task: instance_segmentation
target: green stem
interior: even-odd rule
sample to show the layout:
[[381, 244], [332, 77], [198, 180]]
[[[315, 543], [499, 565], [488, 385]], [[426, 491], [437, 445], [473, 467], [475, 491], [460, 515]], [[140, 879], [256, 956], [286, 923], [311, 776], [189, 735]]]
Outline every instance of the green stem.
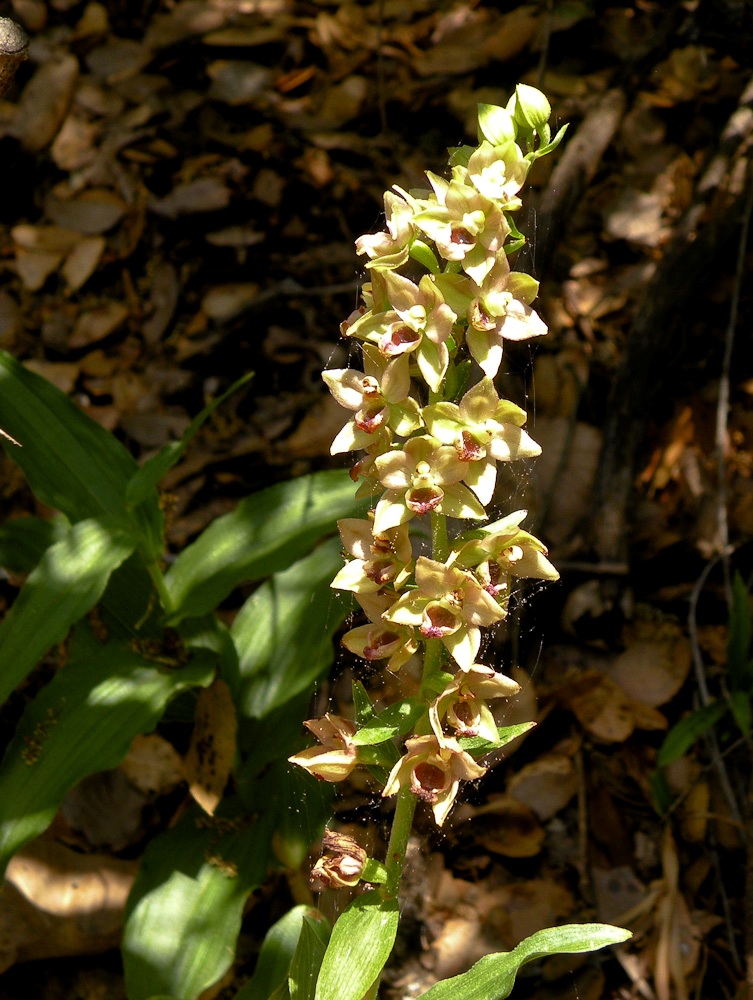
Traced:
[[399, 890], [408, 842], [412, 827], [412, 823], [417, 801], [415, 796], [409, 788], [402, 788], [398, 793], [386, 858], [387, 878], [381, 892], [385, 899], [397, 898]]
[[173, 604], [171, 596], [167, 589], [162, 571], [156, 560], [150, 560], [147, 564], [149, 575], [155, 587], [163, 611], [168, 615], [173, 609]]
[[435, 513], [431, 513], [432, 553], [434, 560], [441, 562], [445, 562], [449, 555], [450, 548], [447, 530], [447, 520], [446, 515]]

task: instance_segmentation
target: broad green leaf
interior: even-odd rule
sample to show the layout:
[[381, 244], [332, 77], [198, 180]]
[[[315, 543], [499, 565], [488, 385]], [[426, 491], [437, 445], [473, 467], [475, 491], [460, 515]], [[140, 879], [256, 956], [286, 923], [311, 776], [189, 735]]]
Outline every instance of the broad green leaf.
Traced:
[[361, 1000], [380, 974], [391, 953], [397, 933], [399, 918], [398, 902], [395, 898], [384, 900], [377, 889], [357, 897], [336, 921], [321, 967], [314, 1000]]
[[353, 736], [353, 743], [357, 746], [369, 746], [376, 745], [411, 731], [420, 717], [425, 713], [426, 709], [424, 704], [414, 699], [406, 699], [391, 706], [371, 719]]
[[162, 447], [157, 453], [142, 464], [130, 480], [126, 490], [126, 500], [130, 506], [136, 506], [148, 498], [168, 471], [180, 460], [196, 434], [205, 422], [223, 402], [236, 392], [253, 377], [252, 373], [247, 373], [237, 380], [224, 392], [205, 407], [201, 411], [191, 422], [183, 434], [180, 441], [170, 442]]
[[274, 830], [274, 810], [262, 816], [255, 824], [224, 802], [215, 818], [203, 816], [198, 809], [190, 809], [176, 826], [152, 840], [145, 853], [127, 905], [122, 951], [128, 1000], [149, 1000], [159, 993], [192, 1000], [222, 977], [231, 965], [247, 896], [265, 880], [270, 862], [270, 847]]
[[261, 1000], [268, 997], [287, 980], [290, 967], [300, 939], [306, 915], [316, 918], [317, 911], [305, 905], [299, 905], [292, 909], [273, 925], [267, 933], [263, 942], [252, 978], [236, 996], [236, 1000]]
[[116, 521], [121, 527], [138, 526], [141, 540], [151, 552], [161, 538], [162, 520], [156, 491], [152, 491], [145, 504], [134, 513], [126, 505], [126, 491], [129, 481], [139, 467], [119, 441], [72, 403], [67, 396], [45, 379], [26, 369], [9, 354], [0, 351], [0, 426], [20, 443], [18, 447], [2, 439], [9, 454], [24, 472], [35, 495], [53, 508], [63, 512], [72, 522], [105, 516]]
[[502, 747], [529, 731], [536, 726], [536, 722], [528, 722], [506, 727], [498, 727], [498, 740], [490, 742], [481, 737], [464, 737], [459, 740], [461, 747], [465, 750], [476, 755], [483, 754]]
[[46, 550], [65, 535], [68, 526], [64, 518], [47, 519], [32, 517], [24, 517], [8, 521], [0, 526], [0, 566], [8, 572], [22, 574], [29, 573], [37, 564]]
[[486, 956], [480, 960], [466, 973], [438, 983], [421, 996], [421, 1000], [503, 1000], [511, 994], [519, 968], [528, 962], [559, 954], [576, 954], [593, 951], [628, 940], [632, 935], [629, 931], [609, 925], [593, 923], [580, 925], [574, 924], [539, 931], [527, 938], [509, 953], [499, 953]]
[[214, 610], [240, 583], [257, 580], [283, 569], [308, 552], [320, 537], [335, 530], [335, 523], [338, 518], [357, 516], [363, 513], [367, 503], [355, 500], [353, 484], [346, 472], [337, 470], [316, 473], [263, 490], [242, 501], [234, 511], [216, 520], [189, 546], [180, 554], [167, 573], [165, 578], [177, 619]]
[[733, 691], [747, 689], [750, 685], [750, 669], [749, 665], [752, 631], [750, 600], [746, 586], [740, 574], [735, 572], [732, 589], [732, 604], [729, 617], [727, 651], [727, 663], [730, 687]]
[[234, 620], [231, 635], [238, 651], [242, 686], [238, 707], [240, 717], [261, 718], [302, 691], [309, 690], [333, 662], [334, 654], [332, 638], [353, 606], [346, 597], [330, 588], [331, 581], [342, 564], [341, 544], [339, 538], [327, 541], [283, 572], [277, 573], [247, 600]]
[[0, 767], [0, 866], [3, 870], [12, 854], [51, 823], [67, 791], [89, 774], [113, 768], [124, 758], [135, 735], [152, 730], [158, 721], [168, 700], [187, 687], [209, 684], [214, 672], [212, 660], [203, 654], [179, 670], [167, 671], [125, 645], [113, 642], [100, 643], [83, 624], [74, 634], [70, 661], [57, 673], [25, 711]]
[[71, 626], [88, 612], [102, 596], [111, 573], [129, 556], [135, 545], [135, 539], [118, 527], [93, 519], [74, 524], [62, 539], [48, 549], [28, 578], [0, 627], [0, 702], [4, 701], [20, 682], [28, 675], [48, 649], [65, 638]]
[[699, 709], [682, 719], [671, 728], [664, 740], [657, 757], [657, 766], [665, 767], [684, 755], [702, 735], [714, 726], [728, 712], [728, 706], [720, 702], [714, 702]]
[[305, 916], [303, 922], [297, 948], [292, 960], [288, 980], [288, 986], [291, 1000], [314, 1000], [317, 980], [330, 935], [330, 927], [325, 917], [316, 910], [313, 915]]

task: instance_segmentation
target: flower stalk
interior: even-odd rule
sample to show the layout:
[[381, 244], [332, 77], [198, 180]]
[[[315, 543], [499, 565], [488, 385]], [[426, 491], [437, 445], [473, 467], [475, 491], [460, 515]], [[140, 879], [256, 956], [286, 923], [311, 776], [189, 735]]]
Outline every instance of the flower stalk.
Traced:
[[[384, 196], [386, 231], [357, 239], [356, 252], [365, 257], [369, 279], [362, 288], [362, 303], [341, 326], [342, 335], [360, 347], [361, 368], [332, 369], [322, 375], [329, 390], [348, 416], [332, 445], [332, 454], [360, 452], [350, 472], [360, 495], [372, 497], [373, 509], [367, 520], [348, 519], [338, 525], [348, 559], [331, 586], [353, 592], [368, 620], [343, 636], [343, 645], [357, 656], [395, 672], [414, 666], [421, 677], [420, 697], [384, 710], [402, 756], [383, 756], [384, 726], [362, 727], [332, 714], [305, 724], [320, 744], [290, 758], [324, 781], [345, 781], [355, 768], [382, 761], [382, 773], [391, 768], [381, 794], [396, 801], [385, 861], [386, 878], [380, 891], [386, 901], [397, 897], [415, 809], [425, 802], [439, 827], [446, 821], [462, 782], [478, 780], [487, 770], [475, 757], [505, 741], [487, 702], [516, 694], [516, 682], [483, 661], [486, 632], [506, 617], [514, 581], [520, 577], [558, 579], [543, 543], [520, 527], [526, 511], [516, 511], [489, 525], [488, 511], [495, 498], [498, 465], [536, 456], [541, 450], [525, 429], [526, 412], [499, 393], [496, 383], [506, 343], [540, 337], [548, 329], [533, 307], [539, 283], [511, 266], [510, 256], [525, 242], [513, 219], [522, 204], [520, 194], [533, 162], [556, 147], [565, 129], [551, 140], [548, 101], [537, 89], [520, 84], [506, 107], [479, 105], [479, 143], [450, 150], [450, 179], [427, 172], [428, 188], [408, 191], [396, 186]], [[352, 884], [362, 869], [356, 850], [342, 846], [315, 870], [332, 884]], [[426, 556], [410, 533], [421, 521], [428, 522], [432, 554]], [[332, 850], [335, 835], [328, 831], [325, 847]], [[409, 730], [391, 720], [409, 718]]]

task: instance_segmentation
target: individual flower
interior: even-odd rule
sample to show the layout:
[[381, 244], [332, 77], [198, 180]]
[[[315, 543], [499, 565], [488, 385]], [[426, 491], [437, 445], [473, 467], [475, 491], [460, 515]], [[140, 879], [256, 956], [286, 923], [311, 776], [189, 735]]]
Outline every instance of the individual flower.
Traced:
[[443, 720], [455, 730], [457, 736], [481, 737], [491, 742], [497, 741], [498, 731], [492, 713], [487, 704], [487, 699], [514, 696], [520, 689], [520, 685], [505, 675], [484, 664], [474, 663], [468, 670], [459, 674], [450, 682], [429, 709], [430, 724], [438, 740], [444, 740], [442, 724]]
[[322, 376], [332, 395], [341, 406], [354, 412], [354, 416], [337, 435], [330, 448], [331, 455], [370, 447], [374, 440], [373, 436], [383, 427], [388, 427], [398, 435], [409, 436], [421, 426], [420, 408], [415, 400], [409, 397], [410, 387], [409, 361], [407, 356], [401, 356], [389, 361], [368, 345], [363, 345], [364, 373], [351, 369], [335, 369], [323, 372]]
[[310, 880], [313, 887], [318, 890], [329, 888], [336, 889], [355, 886], [360, 880], [367, 858], [366, 851], [352, 838], [344, 834], [325, 829], [322, 847], [323, 852], [327, 852], [330, 856], [322, 856], [312, 869]]
[[393, 767], [383, 791], [385, 797], [393, 795], [403, 788], [409, 788], [414, 795], [431, 805], [436, 823], [439, 827], [444, 823], [457, 795], [460, 780], [475, 780], [486, 774], [486, 768], [480, 765], [452, 738], [444, 737], [441, 741], [433, 734], [406, 740], [406, 754]]
[[528, 275], [517, 272], [511, 272], [506, 253], [502, 251], [497, 256], [493, 266], [483, 281], [477, 283], [476, 294], [468, 307], [467, 316], [470, 325], [466, 331], [466, 342], [472, 356], [488, 377], [493, 378], [499, 368], [502, 358], [504, 340], [519, 341], [546, 334], [547, 326], [529, 304], [538, 294], [538, 283]]
[[[510, 228], [503, 211], [498, 203], [480, 193], [476, 188], [456, 178], [449, 182], [427, 171], [427, 176], [435, 191], [436, 204], [426, 202], [414, 216], [414, 224], [434, 242], [440, 255], [448, 261], [459, 261], [463, 270], [479, 285], [493, 267], [496, 256], [502, 249]], [[459, 168], [456, 176], [461, 178], [463, 168]]]
[[288, 761], [302, 767], [319, 779], [334, 783], [345, 780], [355, 768], [357, 761], [357, 749], [352, 740], [357, 728], [352, 722], [338, 716], [327, 713], [323, 718], [305, 721], [304, 725], [310, 730], [319, 742], [320, 746], [311, 747], [289, 757]]
[[409, 255], [410, 243], [416, 230], [413, 224], [413, 208], [405, 199], [387, 191], [384, 195], [385, 216], [387, 231], [372, 235], [361, 236], [356, 241], [356, 250], [359, 255], [366, 254], [370, 259], [366, 267], [392, 268], [399, 267], [407, 261]]
[[477, 568], [485, 563], [494, 563], [504, 575], [555, 581], [559, 579], [559, 573], [548, 559], [546, 546], [537, 538], [518, 526], [528, 512], [520, 510], [486, 526], [473, 533], [473, 537], [458, 545], [451, 558], [452, 564], [462, 568]]
[[370, 290], [372, 307], [347, 327], [346, 335], [373, 343], [386, 360], [406, 354], [413, 354], [421, 375], [433, 391], [438, 391], [449, 364], [449, 352], [446, 344], [457, 316], [446, 303], [430, 275], [424, 275], [417, 285], [391, 270], [374, 272]]
[[394, 449], [379, 456], [374, 463], [377, 476], [386, 490], [375, 511], [375, 531], [380, 534], [391, 528], [409, 521], [416, 515], [422, 515], [433, 511], [458, 518], [485, 518], [485, 511], [471, 491], [460, 482], [468, 472], [467, 464], [459, 460], [455, 447], [441, 444], [436, 438], [426, 435], [409, 439], [401, 449]]
[[373, 515], [369, 520], [351, 518], [338, 520], [338, 527], [344, 547], [353, 558], [347, 562], [331, 583], [331, 588], [346, 590], [356, 593], [375, 593], [388, 584], [399, 590], [410, 577], [412, 570], [412, 549], [407, 524], [390, 529], [382, 534], [373, 534]]
[[417, 559], [415, 574], [417, 589], [405, 592], [383, 615], [385, 620], [396, 625], [416, 627], [425, 639], [439, 638], [461, 668], [467, 671], [475, 661], [480, 645], [480, 626], [489, 626], [504, 616], [494, 597], [488, 593], [471, 573], [422, 556]]
[[372, 594], [357, 593], [356, 598], [369, 619], [371, 624], [356, 627], [343, 635], [341, 642], [349, 651], [369, 661], [387, 660], [386, 668], [394, 673], [404, 666], [417, 650], [419, 644], [415, 629], [409, 626], [396, 625], [385, 621], [382, 616], [395, 602], [397, 594], [388, 592]]
[[524, 184], [531, 162], [525, 159], [522, 152], [515, 142], [509, 141], [498, 146], [484, 140], [471, 155], [467, 164], [467, 178], [476, 189], [487, 198], [498, 203], [506, 211], [518, 210], [522, 204], [516, 194]]
[[491, 502], [496, 480], [496, 462], [532, 457], [541, 453], [540, 447], [522, 428], [527, 416], [525, 411], [508, 400], [500, 400], [491, 378], [485, 377], [467, 392], [458, 404], [440, 402], [423, 408], [423, 419], [430, 434], [444, 444], [453, 444], [461, 461], [470, 463], [463, 479], [484, 506]]

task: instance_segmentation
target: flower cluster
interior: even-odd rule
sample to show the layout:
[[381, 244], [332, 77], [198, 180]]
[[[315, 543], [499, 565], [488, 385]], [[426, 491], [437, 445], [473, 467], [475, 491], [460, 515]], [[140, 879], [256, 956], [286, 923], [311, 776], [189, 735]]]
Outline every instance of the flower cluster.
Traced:
[[[511, 269], [509, 258], [524, 242], [512, 218], [522, 204], [519, 194], [534, 160], [557, 146], [562, 133], [550, 142], [548, 102], [538, 90], [519, 84], [507, 107], [479, 106], [479, 145], [452, 149], [450, 180], [428, 173], [428, 189], [407, 191], [397, 187], [383, 196], [387, 231], [356, 240], [356, 251], [365, 257], [370, 280], [362, 287], [362, 305], [340, 326], [343, 336], [359, 344], [362, 369], [329, 370], [322, 376], [332, 395], [350, 415], [332, 444], [331, 453], [363, 452], [350, 471], [361, 495], [374, 498], [369, 518], [341, 520], [339, 529], [348, 560], [331, 585], [354, 594], [369, 621], [344, 635], [343, 644], [356, 655], [396, 672], [415, 656], [423, 655], [425, 706], [383, 788], [386, 797], [406, 788], [429, 805], [441, 826], [454, 802], [460, 780], [477, 780], [485, 771], [460, 741], [471, 736], [495, 744], [499, 735], [487, 700], [514, 695], [516, 682], [479, 661], [483, 630], [506, 618], [513, 577], [558, 579], [542, 543], [520, 527], [525, 510], [482, 527], [495, 493], [498, 465], [538, 455], [541, 449], [525, 430], [526, 412], [500, 395], [495, 385], [506, 342], [542, 336], [547, 328], [532, 306], [539, 284], [528, 275]], [[354, 724], [330, 715], [305, 723], [321, 743], [290, 758], [323, 780], [340, 781], [366, 759]], [[414, 555], [409, 522], [429, 515], [434, 541], [432, 555]], [[447, 519], [477, 524], [448, 538]]]

